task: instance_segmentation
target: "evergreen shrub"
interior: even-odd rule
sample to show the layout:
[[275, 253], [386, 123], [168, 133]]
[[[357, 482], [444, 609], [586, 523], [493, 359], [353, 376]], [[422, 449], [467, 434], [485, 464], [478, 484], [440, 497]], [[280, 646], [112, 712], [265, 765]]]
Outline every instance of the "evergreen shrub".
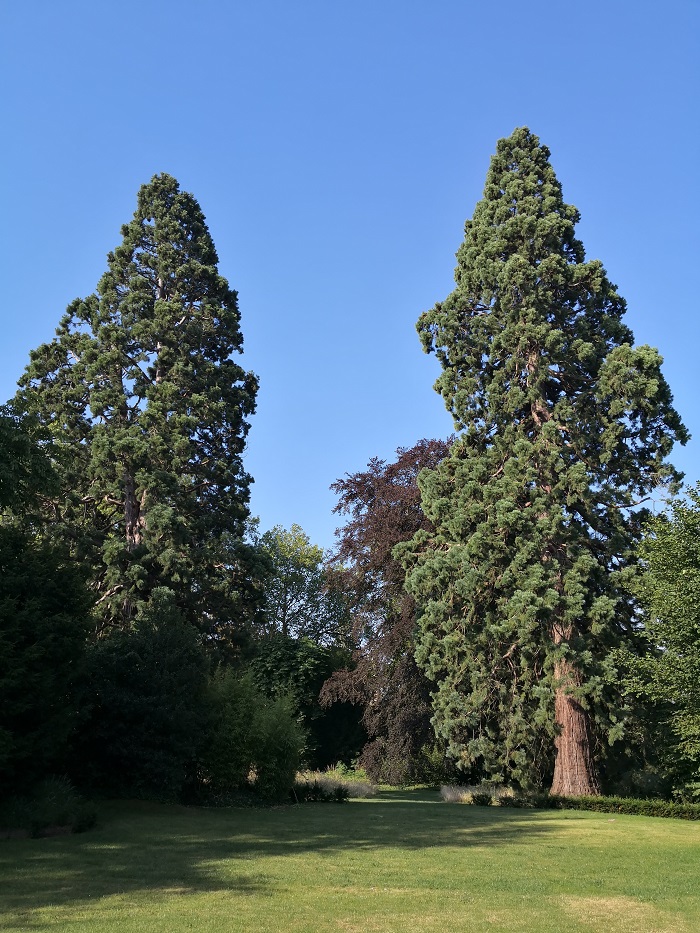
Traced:
[[49, 777], [38, 783], [30, 794], [6, 798], [0, 806], [0, 834], [26, 833], [35, 838], [59, 831], [83, 832], [93, 827], [96, 822], [96, 811], [93, 804], [83, 799], [76, 791], [68, 779], [64, 777]]

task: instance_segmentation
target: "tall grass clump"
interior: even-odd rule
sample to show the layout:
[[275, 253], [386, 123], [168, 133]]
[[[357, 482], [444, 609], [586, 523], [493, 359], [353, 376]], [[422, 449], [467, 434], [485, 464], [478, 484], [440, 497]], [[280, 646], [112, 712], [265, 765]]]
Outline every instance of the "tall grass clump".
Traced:
[[320, 795], [319, 800], [325, 795], [329, 799], [334, 796], [340, 796], [344, 793], [345, 798], [363, 799], [375, 796], [377, 792], [377, 786], [368, 780], [366, 773], [363, 769], [351, 769], [341, 763], [323, 771], [304, 770], [298, 774], [295, 789], [298, 796], [300, 787], [308, 800], [303, 786], [316, 786]]

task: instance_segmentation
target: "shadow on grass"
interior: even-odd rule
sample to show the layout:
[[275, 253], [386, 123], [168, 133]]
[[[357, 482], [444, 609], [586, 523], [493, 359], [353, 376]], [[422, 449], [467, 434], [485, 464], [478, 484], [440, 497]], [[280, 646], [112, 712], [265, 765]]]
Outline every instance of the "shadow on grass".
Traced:
[[98, 827], [84, 835], [32, 840], [8, 840], [0, 843], [0, 912], [22, 915], [23, 925], [32, 928], [29, 912], [41, 906], [85, 903], [110, 895], [148, 891], [156, 899], [197, 892], [222, 891], [241, 896], [274, 894], [277, 886], [251, 860], [313, 853], [331, 857], [335, 854], [394, 848], [407, 851], [448, 846], [470, 848], [514, 844], [548, 832], [553, 824], [527, 811], [443, 804], [435, 791], [384, 791], [375, 799], [344, 804], [310, 804], [264, 809], [197, 809], [136, 802], [111, 802], [103, 805]]

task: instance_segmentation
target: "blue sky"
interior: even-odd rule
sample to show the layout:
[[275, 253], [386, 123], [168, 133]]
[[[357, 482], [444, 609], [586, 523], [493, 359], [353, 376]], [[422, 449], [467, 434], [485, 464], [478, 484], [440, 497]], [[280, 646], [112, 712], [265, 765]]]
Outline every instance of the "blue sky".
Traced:
[[240, 294], [246, 367], [258, 373], [262, 384], [245, 462], [255, 478], [251, 506], [264, 528], [297, 522], [324, 548], [333, 544], [333, 480], [422, 437], [447, 436], [452, 425], [432, 385], [439, 372], [434, 358], [423, 356], [414, 327], [420, 313], [451, 292], [455, 252], [480, 194], [495, 141], [525, 124], [548, 146], [566, 198], [583, 214], [578, 230], [589, 258], [600, 258], [629, 305], [627, 321], [639, 342], [659, 346], [675, 401], [694, 439], [673, 458], [691, 483], [700, 478], [700, 451], [697, 179], [700, 5], [698, 0], [581, 3], [358, 0], [350, 5], [309, 0], [237, 2], [27, 0], [3, 5], [0, 17], [3, 224], [0, 256], [3, 287], [0, 402], [12, 396], [31, 349], [50, 338], [69, 300], [92, 292], [135, 206], [136, 190], [158, 172], [171, 172], [198, 199], [207, 217], [225, 275]]

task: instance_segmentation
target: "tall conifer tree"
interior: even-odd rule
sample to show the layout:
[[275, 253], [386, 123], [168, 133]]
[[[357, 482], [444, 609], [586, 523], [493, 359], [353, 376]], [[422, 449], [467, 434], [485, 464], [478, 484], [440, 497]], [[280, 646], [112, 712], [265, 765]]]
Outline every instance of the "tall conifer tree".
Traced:
[[620, 736], [622, 719], [609, 652], [632, 632], [634, 608], [626, 590], [642, 515], [633, 506], [659, 484], [675, 485], [680, 476], [665, 461], [675, 440], [687, 440], [654, 348], [633, 345], [633, 336], [622, 320], [626, 307], [599, 261], [584, 261], [584, 248], [573, 232], [579, 211], [563, 201], [561, 187], [549, 163], [549, 150], [525, 127], [498, 143], [483, 193], [457, 255], [456, 288], [445, 301], [421, 316], [417, 327], [426, 352], [435, 352], [443, 371], [436, 384], [460, 434], [449, 455], [435, 470], [421, 473], [422, 505], [435, 531], [421, 531], [401, 550], [408, 570], [407, 586], [419, 604], [418, 661], [434, 681], [434, 723], [457, 759], [488, 776], [529, 784], [547, 780], [554, 762], [553, 793], [583, 795], [599, 791], [598, 743]]
[[242, 459], [250, 414], [254, 411], [257, 380], [232, 358], [243, 349], [237, 298], [217, 269], [218, 258], [199, 204], [165, 173], [140, 188], [134, 219], [122, 227], [123, 242], [108, 256], [108, 268], [93, 295], [70, 304], [53, 341], [32, 352], [30, 364], [21, 381], [21, 402], [50, 432], [63, 486], [61, 496], [51, 501], [52, 532], [70, 538], [77, 559], [90, 562], [101, 625], [127, 626], [156, 587], [169, 587], [191, 620], [207, 631], [215, 631], [240, 616], [247, 591], [247, 551], [242, 543], [250, 484]]

